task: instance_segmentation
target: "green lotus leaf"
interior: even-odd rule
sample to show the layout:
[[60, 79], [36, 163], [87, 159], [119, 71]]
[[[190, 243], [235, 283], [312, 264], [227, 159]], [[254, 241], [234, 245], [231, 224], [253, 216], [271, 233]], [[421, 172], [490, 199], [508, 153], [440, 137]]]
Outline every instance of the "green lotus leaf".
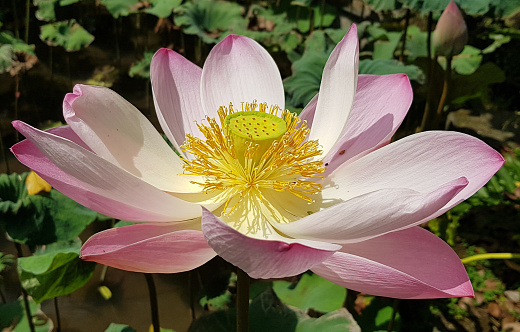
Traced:
[[324, 7], [320, 4], [312, 7], [308, 7], [300, 8], [298, 17], [297, 22], [297, 27], [300, 32], [305, 33], [310, 32], [311, 16], [312, 14], [313, 18], [313, 29], [329, 27], [333, 23], [337, 16], [337, 11], [335, 7], [325, 3]]
[[386, 32], [384, 40], [379, 40], [374, 43], [374, 49], [373, 58], [374, 60], [387, 59], [394, 59], [394, 53], [402, 37], [402, 32]]
[[368, 4], [376, 10], [380, 11], [389, 10], [394, 10], [400, 8], [400, 4], [395, 1], [397, 0], [366, 0], [365, 2]]
[[302, 107], [306, 105], [319, 90], [323, 69], [328, 58], [334, 46], [332, 42], [328, 42], [325, 32], [320, 30], [316, 30], [309, 36], [305, 42], [305, 49], [303, 55], [298, 59], [293, 61], [292, 66], [293, 75], [284, 80], [284, 87], [287, 94], [287, 104], [293, 107]]
[[43, 250], [39, 251], [33, 256], [18, 258], [18, 272], [20, 281], [23, 287], [36, 303], [59, 296], [69, 294], [79, 288], [83, 287], [88, 280], [92, 277], [96, 264], [92, 262], [87, 262], [79, 259], [79, 254], [81, 243], [78, 238], [77, 240], [60, 243], [56, 243], [48, 246]]
[[410, 80], [414, 80], [422, 84], [425, 78], [423, 73], [420, 68], [414, 65], [404, 65], [403, 63], [396, 60], [377, 60], [365, 59], [359, 61], [359, 74], [367, 74], [382, 75], [402, 73], [406, 74]]
[[318, 318], [304, 318], [297, 323], [296, 332], [312, 332], [316, 331], [339, 332], [361, 332], [361, 329], [352, 316], [345, 308], [340, 308], [336, 310], [328, 313]]
[[174, 9], [178, 7], [182, 2], [182, 0], [151, 0], [152, 7], [144, 10], [146, 13], [154, 15], [160, 18], [165, 18], [169, 16], [173, 13]]
[[13, 241], [31, 246], [44, 245], [59, 241], [69, 241], [75, 238], [91, 223], [97, 219], [105, 219], [107, 218], [80, 205], [56, 190], [52, 189], [50, 193], [30, 195], [26, 191], [25, 180], [29, 173], [22, 174], [0, 175], [0, 225], [9, 235]]
[[94, 36], [88, 32], [78, 23], [72, 19], [48, 24], [41, 26], [40, 39], [50, 46], [62, 46], [68, 52], [81, 50], [80, 49], [88, 46], [94, 40]]
[[[415, 25], [409, 26], [407, 31], [406, 52], [407, 59], [410, 61], [414, 61], [417, 57], [427, 57], [428, 53], [427, 52], [427, 35], [428, 35], [426, 31], [422, 31]], [[432, 49], [432, 55], [433, 53], [433, 47]]]
[[34, 0], [34, 6], [35, 4], [38, 8], [35, 13], [35, 15], [38, 20], [45, 21], [53, 21], [56, 19], [55, 10], [55, 3], [59, 0]]
[[[4, 331], [21, 332], [28, 332], [30, 329], [25, 310], [23, 299], [20, 297], [17, 301], [6, 304], [0, 304], [0, 330]], [[40, 310], [40, 305], [36, 304], [30, 297], [28, 300], [30, 312], [33, 317], [35, 332], [48, 332], [53, 330], [54, 326], [53, 322]]]
[[111, 323], [107, 329], [103, 332], [136, 332], [136, 330], [127, 325], [123, 324], [121, 324]]
[[34, 48], [35, 50], [35, 46], [31, 44], [31, 45], [27, 44], [23, 41], [15, 37], [9, 32], [0, 32], [0, 46], [9, 45], [13, 46], [12, 47], [13, 52], [22, 53], [27, 53], [33, 55], [35, 55]]
[[[281, 332], [294, 331], [298, 321], [299, 314], [281, 302], [270, 287], [250, 302], [249, 314], [249, 332], [263, 332], [267, 331], [274, 332]], [[236, 330], [236, 310], [233, 308], [228, 310], [219, 310], [202, 316], [193, 322], [188, 332], [226, 332]]]
[[0, 45], [0, 73], [4, 72], [9, 71], [15, 60], [15, 54], [13, 48], [13, 46], [9, 44], [2, 44], [4, 45]]
[[150, 66], [154, 53], [150, 51], [145, 51], [143, 59], [137, 62], [132, 65], [129, 71], [129, 76], [132, 77], [139, 77], [149, 79], [150, 77]]
[[227, 31], [231, 34], [236, 29], [244, 30], [248, 22], [242, 17], [243, 7], [235, 3], [223, 1], [195, 0], [192, 2], [188, 2], [179, 7], [175, 11], [175, 23], [183, 28], [184, 33], [188, 34], [197, 35], [201, 38], [204, 43], [213, 44], [218, 42], [223, 31]]
[[121, 16], [127, 16], [137, 12], [137, 6], [136, 6], [139, 2], [139, 0], [101, 0], [101, 3], [106, 6], [107, 9], [114, 18], [117, 18]]
[[257, 5], [251, 5], [249, 12], [253, 14], [249, 18], [249, 24], [246, 26], [238, 25], [232, 32], [249, 37], [261, 43], [265, 46], [270, 47], [276, 50], [280, 49], [288, 53], [294, 50], [301, 42], [301, 36], [294, 31], [296, 24], [295, 22], [290, 22], [285, 11], [276, 13], [272, 8], [267, 8]]
[[480, 98], [488, 93], [491, 84], [500, 83], [505, 81], [506, 76], [503, 70], [496, 65], [490, 62], [487, 62], [478, 67], [476, 71], [469, 75], [457, 75], [452, 78], [451, 91], [450, 91], [452, 98], [452, 103], [460, 104], [474, 98]]
[[[470, 45], [466, 45], [461, 53], [453, 57], [452, 64], [452, 68], [458, 73], [464, 75], [469, 75], [473, 73], [478, 69], [481, 64], [482, 60], [482, 51]], [[438, 61], [444, 70], [446, 67], [446, 59], [443, 57], [439, 57]]]
[[60, 4], [60, 6], [65, 6], [73, 4], [78, 2], [82, 0], [59, 0]]
[[498, 49], [500, 47], [505, 44], [509, 43], [511, 40], [511, 35], [497, 34], [489, 34], [489, 38], [493, 40], [492, 44], [491, 44], [484, 49], [482, 50], [482, 54], [487, 54], [492, 53]]
[[303, 274], [296, 287], [287, 281], [273, 281], [273, 289], [278, 297], [285, 303], [299, 308], [304, 311], [311, 308], [321, 312], [330, 312], [341, 308], [345, 299], [346, 289], [323, 278], [315, 274]]

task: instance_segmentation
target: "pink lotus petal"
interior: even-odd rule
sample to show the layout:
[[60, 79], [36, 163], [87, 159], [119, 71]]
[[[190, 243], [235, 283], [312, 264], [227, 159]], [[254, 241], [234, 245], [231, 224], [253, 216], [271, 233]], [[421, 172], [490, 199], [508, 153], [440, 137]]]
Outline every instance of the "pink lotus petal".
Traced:
[[[190, 219], [200, 216], [201, 211], [198, 205], [183, 201], [154, 187], [87, 150], [68, 140], [50, 133], [38, 130], [20, 121], [14, 121], [13, 126], [28, 139], [19, 143], [12, 147], [12, 151], [22, 163], [34, 170], [54, 187], [81, 204], [107, 215], [122, 219], [138, 221], [149, 217], [148, 221], [169, 221]], [[126, 218], [128, 214], [136, 213], [134, 218]], [[125, 207], [129, 212], [124, 214]]]
[[[98, 212], [114, 218], [137, 222], [156, 221], [171, 221], [171, 216], [161, 214], [156, 211], [147, 211], [133, 205], [129, 205], [124, 202], [116, 201], [89, 191], [85, 189], [86, 184], [67, 174], [62, 171], [55, 165], [34, 145], [28, 140], [23, 140], [12, 147], [11, 150], [16, 156], [20, 162], [30, 167], [56, 189], [65, 194], [77, 202], [89, 208]], [[88, 149], [84, 142], [75, 134], [69, 126], [64, 126], [49, 129], [46, 132], [68, 139], [83, 147]]]
[[329, 174], [336, 168], [347, 161], [351, 162], [388, 143], [402, 122], [412, 102], [413, 92], [408, 77], [402, 74], [380, 76], [376, 75], [359, 75], [355, 100], [346, 126], [339, 141], [334, 146], [324, 160], [327, 165], [327, 170], [325, 174]]
[[350, 113], [354, 99], [356, 88], [358, 72], [359, 48], [357, 32], [357, 27], [353, 24], [340, 43], [338, 43], [328, 59], [323, 72], [315, 114], [309, 136], [310, 140], [319, 139], [319, 143], [323, 148], [323, 155], [327, 155], [330, 150], [341, 136]]
[[[156, 52], [152, 60], [150, 68], [150, 73], [155, 107], [159, 121], [164, 132], [177, 150], [182, 153], [179, 146], [183, 144], [186, 134], [191, 134], [197, 137], [203, 137], [197, 126], [196, 121], [200, 123], [204, 119], [205, 115], [201, 102], [200, 89], [202, 69], [172, 50], [162, 48]], [[211, 117], [217, 117], [216, 109], [207, 115]]]
[[183, 162], [168, 145], [153, 126], [136, 108], [110, 89], [94, 86], [76, 85], [73, 93], [67, 94], [63, 102], [64, 116], [67, 122], [74, 131], [97, 155], [162, 190], [174, 192], [200, 192], [200, 187], [191, 183], [189, 176], [178, 176], [183, 170]]
[[359, 242], [391, 232], [423, 223], [425, 219], [434, 214], [443, 207], [459, 192], [468, 184], [467, 178], [461, 178], [444, 185], [431, 192], [423, 193], [408, 189], [382, 189], [356, 197], [290, 223], [282, 223], [275, 226], [278, 230], [292, 237], [336, 243], [350, 243]]
[[177, 273], [191, 270], [204, 264], [217, 254], [208, 246], [201, 231], [196, 229], [191, 229], [193, 223], [183, 223], [139, 224], [109, 229], [95, 234], [86, 241], [81, 250], [81, 259], [89, 261], [93, 261], [116, 268], [135, 272], [158, 273]]
[[425, 193], [436, 189], [446, 183], [464, 177], [469, 181], [468, 185], [454, 197], [440, 210], [428, 218], [434, 218], [472, 195], [485, 184], [498, 169], [503, 165], [504, 159], [499, 153], [477, 138], [462, 133], [439, 131], [430, 131], [409, 136], [381, 148], [351, 163], [341, 165], [323, 182], [322, 199], [324, 200], [340, 198], [346, 200], [380, 189], [391, 188], [406, 188]]
[[463, 265], [453, 250], [443, 241], [436, 236], [418, 226], [401, 231], [390, 233], [383, 236], [359, 243], [346, 245], [323, 263], [313, 267], [312, 271], [337, 284], [354, 290], [380, 296], [408, 299], [473, 296], [473, 289]]
[[253, 40], [243, 36], [229, 35], [212, 49], [203, 67], [201, 91], [203, 107], [207, 114], [212, 114], [221, 106], [228, 106], [231, 101], [236, 109], [241, 110], [242, 103], [257, 100], [259, 104], [265, 102], [271, 105], [275, 104], [284, 109], [284, 92], [281, 77], [275, 62], [266, 50]]
[[302, 121], [305, 121], [308, 128], [311, 128], [315, 114], [317, 104], [319, 95], [319, 93], [312, 98], [304, 108], [300, 114], [299, 117]]
[[286, 241], [257, 239], [249, 237], [233, 229], [207, 210], [203, 208], [202, 230], [209, 245], [223, 258], [244, 271], [253, 278], [276, 278], [296, 275], [304, 272], [332, 255], [340, 246], [327, 243], [305, 240], [286, 239]]

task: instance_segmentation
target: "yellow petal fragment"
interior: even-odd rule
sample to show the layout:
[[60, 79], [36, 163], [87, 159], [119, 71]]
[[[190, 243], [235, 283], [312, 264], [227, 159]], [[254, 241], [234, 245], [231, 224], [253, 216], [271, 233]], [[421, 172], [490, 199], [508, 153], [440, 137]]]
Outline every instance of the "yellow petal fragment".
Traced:
[[36, 195], [43, 191], [44, 192], [50, 192], [52, 187], [49, 183], [48, 183], [37, 174], [33, 171], [31, 171], [29, 175], [27, 177], [25, 183], [26, 181], [26, 188], [29, 195]]
[[105, 300], [110, 300], [112, 297], [112, 293], [110, 289], [106, 286], [102, 285], [103, 286], [99, 286], [97, 290]]

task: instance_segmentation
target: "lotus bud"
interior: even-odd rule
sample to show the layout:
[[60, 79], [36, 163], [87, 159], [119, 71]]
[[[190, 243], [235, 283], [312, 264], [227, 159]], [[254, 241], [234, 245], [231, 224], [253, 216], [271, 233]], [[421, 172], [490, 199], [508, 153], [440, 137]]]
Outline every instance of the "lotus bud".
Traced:
[[468, 33], [466, 24], [460, 11], [457, 5], [454, 1], [450, 1], [450, 2], [442, 14], [433, 33], [433, 44], [436, 54], [443, 56], [450, 57], [461, 53], [468, 40]]

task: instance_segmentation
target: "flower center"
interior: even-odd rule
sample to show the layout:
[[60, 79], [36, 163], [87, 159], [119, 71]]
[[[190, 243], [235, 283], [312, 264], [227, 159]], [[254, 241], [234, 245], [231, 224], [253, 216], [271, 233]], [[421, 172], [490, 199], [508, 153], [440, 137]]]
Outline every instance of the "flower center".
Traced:
[[225, 125], [231, 133], [247, 140], [260, 141], [270, 140], [271, 141], [280, 137], [286, 132], [287, 128], [285, 121], [274, 115], [256, 111], [249, 111], [245, 112], [239, 112], [230, 114], [224, 119]]
[[256, 111], [242, 111], [227, 115], [224, 120], [224, 125], [228, 132], [230, 138], [232, 139], [236, 154], [239, 161], [243, 163], [246, 150], [251, 143], [258, 145], [255, 155], [255, 161], [258, 161], [268, 149], [273, 142], [280, 139], [284, 135], [287, 130], [287, 125], [284, 120], [272, 114]]
[[295, 196], [309, 203], [313, 202], [311, 195], [321, 193], [321, 185], [311, 180], [321, 177], [325, 169], [321, 160], [313, 160], [321, 154], [317, 140], [306, 141], [309, 130], [304, 122], [299, 119], [297, 115], [274, 105], [270, 107], [265, 103], [257, 104], [256, 100], [251, 103], [242, 103], [242, 111], [235, 111], [232, 104], [227, 107], [221, 107], [218, 111], [220, 125], [215, 119], [207, 117], [197, 126], [204, 136], [204, 140], [188, 134], [181, 149], [193, 155], [193, 159], [185, 160], [184, 174], [200, 176], [202, 181], [193, 183], [201, 185], [205, 192], [216, 192], [215, 200], [225, 202], [221, 216], [227, 216], [233, 222], [232, 226], [247, 233], [255, 233], [266, 228], [265, 222], [291, 222], [290, 212], [281, 207], [284, 201], [294, 200]]

